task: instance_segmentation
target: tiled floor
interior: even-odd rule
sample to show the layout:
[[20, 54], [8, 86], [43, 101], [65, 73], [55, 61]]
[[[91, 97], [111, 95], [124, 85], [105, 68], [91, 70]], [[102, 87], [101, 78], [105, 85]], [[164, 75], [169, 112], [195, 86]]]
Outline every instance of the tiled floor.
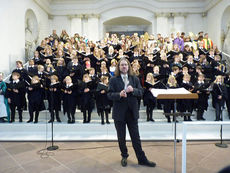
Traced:
[[[120, 154], [118, 146], [116, 142], [67, 142], [63, 143], [59, 142], [54, 144], [59, 145], [59, 150], [51, 152], [43, 151], [42, 149], [50, 145], [43, 142], [30, 143], [10, 142], [11, 143], [3, 142], [0, 145], [0, 173], [22, 173], [26, 172], [31, 173], [79, 173], [77, 172], [84, 173], [119, 173], [123, 172], [128, 173], [144, 172], [149, 173], [172, 173], [173, 171], [174, 156], [173, 151], [173, 142], [142, 142], [143, 148], [149, 159], [157, 163], [157, 168], [150, 168], [137, 165], [137, 161], [132, 146], [130, 142], [127, 143], [130, 156], [128, 159], [128, 166], [124, 168], [120, 166]], [[215, 146], [215, 142], [189, 142], [187, 145], [187, 173], [215, 173], [222, 168], [230, 164], [230, 142], [228, 142], [229, 148], [222, 149]], [[177, 146], [177, 172], [181, 172], [181, 142]]]

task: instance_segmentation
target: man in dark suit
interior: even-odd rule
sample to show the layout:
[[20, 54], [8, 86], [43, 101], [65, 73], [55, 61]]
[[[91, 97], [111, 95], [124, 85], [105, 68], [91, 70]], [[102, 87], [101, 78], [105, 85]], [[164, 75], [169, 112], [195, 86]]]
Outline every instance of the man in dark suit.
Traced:
[[126, 144], [126, 125], [127, 125], [134, 149], [138, 160], [138, 164], [153, 167], [157, 166], [154, 162], [148, 161], [143, 150], [142, 149], [141, 142], [139, 134], [138, 125], [139, 112], [138, 107], [138, 97], [142, 97], [143, 90], [140, 84], [139, 80], [136, 76], [132, 75], [131, 66], [129, 62], [126, 58], [123, 58], [118, 62], [115, 73], [115, 76], [110, 79], [109, 86], [108, 98], [113, 101], [113, 111], [112, 116], [114, 120], [116, 131], [117, 131], [118, 141], [122, 157], [121, 164], [124, 168], [127, 164], [128, 151]]

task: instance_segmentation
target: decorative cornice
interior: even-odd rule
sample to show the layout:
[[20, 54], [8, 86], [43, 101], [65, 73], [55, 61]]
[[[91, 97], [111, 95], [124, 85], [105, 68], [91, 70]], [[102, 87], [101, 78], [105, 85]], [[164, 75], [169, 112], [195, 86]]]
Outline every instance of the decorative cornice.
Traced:
[[154, 15], [155, 13], [155, 17], [170, 17], [171, 15], [171, 13], [166, 13], [160, 12], [162, 13], [155, 12]]
[[53, 20], [54, 19], [54, 15], [52, 15], [48, 14], [48, 19]]

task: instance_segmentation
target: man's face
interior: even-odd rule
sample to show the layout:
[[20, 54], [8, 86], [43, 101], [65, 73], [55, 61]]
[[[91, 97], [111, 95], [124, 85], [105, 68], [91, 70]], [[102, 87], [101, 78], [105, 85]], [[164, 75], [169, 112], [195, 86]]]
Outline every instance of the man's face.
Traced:
[[128, 63], [124, 60], [123, 60], [120, 62], [119, 69], [122, 74], [127, 74], [128, 70]]

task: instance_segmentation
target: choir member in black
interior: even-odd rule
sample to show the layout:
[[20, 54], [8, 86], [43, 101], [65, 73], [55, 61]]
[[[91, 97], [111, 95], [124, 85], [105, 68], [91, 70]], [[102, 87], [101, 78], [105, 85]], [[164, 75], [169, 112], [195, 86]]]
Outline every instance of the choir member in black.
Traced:
[[[28, 99], [29, 103], [28, 103], [30, 119], [26, 122], [28, 123], [33, 122], [34, 119], [34, 123], [38, 123], [39, 112], [45, 109], [44, 103], [43, 100], [44, 96], [43, 95], [43, 89], [44, 89], [40, 81], [38, 76], [34, 76], [33, 78], [32, 76], [31, 84], [27, 86]], [[35, 113], [35, 119], [34, 116], [34, 111]]]
[[[22, 61], [16, 61], [16, 66], [17, 68], [13, 70], [12, 74], [14, 72], [18, 72], [20, 74], [20, 78], [19, 80], [23, 82], [24, 82], [24, 86], [26, 81], [28, 82], [32, 81], [31, 80], [28, 74], [28, 71], [24, 68], [23, 67]], [[24, 104], [23, 102], [23, 106], [24, 105], [23, 109], [26, 110], [27, 110], [27, 104], [25, 94], [26, 94], [26, 90], [24, 90], [26, 89], [22, 90], [22, 95]], [[10, 81], [12, 80], [12, 76], [11, 75]]]
[[65, 80], [65, 84], [62, 89], [63, 93], [63, 108], [64, 116], [66, 112], [67, 114], [68, 119], [67, 123], [75, 123], [75, 115], [76, 107], [78, 92], [77, 83], [75, 84], [72, 83], [72, 80], [70, 76], [66, 76]]
[[152, 73], [148, 73], [146, 77], [146, 81], [144, 83], [144, 92], [143, 96], [144, 106], [146, 106], [147, 121], [153, 121], [154, 123], [153, 114], [153, 110], [155, 107], [156, 103], [156, 99], [151, 92], [151, 89], [154, 88], [154, 84], [155, 84], [154, 78]]
[[227, 73], [226, 77], [225, 78], [225, 82], [224, 80], [225, 83], [228, 96], [228, 99], [226, 100], [226, 104], [228, 112], [228, 116], [230, 120], [230, 73]]
[[172, 64], [171, 62], [171, 68], [174, 66], [176, 66], [180, 69], [182, 69], [182, 65], [180, 61], [181, 59], [179, 55], [178, 54], [174, 56], [174, 60]]
[[133, 54], [129, 59], [130, 63], [131, 63], [135, 60], [141, 61], [142, 59], [143, 58], [139, 55], [139, 51], [136, 47], [136, 50], [135, 48]]
[[35, 66], [34, 60], [29, 60], [28, 73], [28, 75], [32, 77], [37, 74], [38, 68], [37, 70], [37, 66]]
[[177, 84], [181, 83], [183, 76], [183, 75], [178, 66], [173, 66], [172, 69], [171, 75], [174, 76], [177, 81]]
[[[83, 75], [83, 81], [81, 85], [81, 91], [80, 89], [81, 97], [81, 110], [83, 113], [83, 123], [90, 123], [91, 119], [91, 114], [94, 107], [94, 98], [95, 87], [96, 87], [94, 82], [92, 80], [87, 73]], [[88, 116], [87, 118], [87, 114], [88, 112]]]
[[24, 82], [19, 80], [20, 78], [20, 74], [17, 72], [13, 72], [12, 75], [12, 80], [9, 85], [7, 91], [7, 95], [8, 101], [10, 105], [11, 115], [10, 120], [11, 118], [10, 123], [15, 122], [15, 110], [17, 107], [19, 118], [19, 122], [22, 122], [23, 120], [22, 114], [24, 105], [25, 86]]
[[198, 95], [198, 100], [195, 101], [195, 102], [197, 109], [197, 120], [206, 120], [203, 117], [204, 111], [207, 110], [208, 106], [208, 101], [209, 95], [210, 93], [208, 89], [209, 85], [209, 84], [204, 82], [204, 76], [203, 74], [199, 74], [198, 76], [198, 80], [196, 84], [195, 82], [194, 89], [194, 93], [195, 91]]
[[36, 51], [38, 51], [40, 55], [41, 58], [41, 52], [44, 51], [46, 45], [46, 41], [44, 40], [42, 40], [41, 42], [41, 46], [40, 44], [36, 49]]
[[117, 63], [117, 60], [116, 59], [112, 59], [110, 64], [111, 64], [109, 67], [109, 71], [111, 76], [114, 76], [115, 75], [115, 71]]
[[57, 122], [61, 122], [59, 115], [59, 111], [61, 110], [61, 85], [58, 80], [58, 77], [56, 75], [52, 75], [50, 78], [51, 83], [50, 84], [48, 88], [48, 97], [49, 109], [51, 118], [48, 123], [49, 123], [53, 122], [55, 118], [54, 115], [55, 113]]
[[53, 52], [51, 46], [47, 45], [46, 46], [43, 52], [39, 53], [41, 54], [40, 57], [41, 55], [41, 60], [42, 58], [44, 62], [46, 59], [50, 59], [52, 63], [54, 59]]
[[82, 80], [83, 72], [82, 64], [81, 66], [78, 61], [78, 57], [75, 56], [75, 58], [74, 56], [71, 62], [70, 61], [67, 67], [68, 71], [69, 69], [69, 74], [73, 81], [73, 83], [75, 83], [79, 80]]
[[[179, 101], [179, 108], [180, 112], [187, 112], [192, 114], [193, 108], [193, 100], [187, 99], [182, 100], [184, 99], [180, 100]], [[191, 92], [194, 90], [194, 87], [192, 83], [190, 82], [191, 76], [187, 73], [188, 74], [184, 74], [182, 83], [181, 83], [180, 87], [182, 87]], [[191, 116], [184, 116], [184, 121], [192, 121], [191, 118]]]
[[100, 73], [98, 73], [98, 77], [101, 78], [103, 76], [107, 76], [109, 79], [111, 77], [110, 73], [108, 71], [106, 66], [102, 66], [100, 69]]
[[205, 55], [201, 55], [200, 58], [200, 65], [202, 68], [202, 72], [205, 76], [207, 79], [208, 77], [208, 79], [213, 81], [214, 76], [212, 67], [211, 66], [207, 60], [206, 56]]
[[219, 121], [224, 119], [221, 118], [223, 118], [222, 113], [225, 102], [228, 98], [227, 96], [228, 96], [226, 87], [223, 82], [223, 78], [220, 74], [219, 76], [217, 76], [215, 81], [214, 82], [212, 93], [212, 100], [213, 104], [212, 102], [214, 109], [215, 107], [216, 113], [216, 117], [215, 121]]
[[195, 71], [196, 65], [193, 60], [193, 56], [192, 55], [188, 55], [190, 56], [187, 56], [187, 62], [183, 65], [186, 66], [188, 67], [189, 74], [192, 76], [195, 75]]
[[[140, 72], [140, 65], [137, 59], [133, 61], [132, 64], [133, 75], [137, 77], [138, 77], [140, 83], [142, 86], [142, 78], [143, 80], [142, 75]], [[138, 106], [140, 110], [141, 99], [143, 99], [141, 97], [137, 97], [138, 101]]]
[[209, 50], [209, 56], [208, 54], [207, 59], [209, 63], [213, 61], [214, 61], [215, 53], [214, 55], [214, 50], [212, 49]]
[[89, 73], [89, 76], [94, 83], [97, 84], [98, 83], [100, 79], [96, 73], [95, 75], [95, 69], [94, 68], [90, 68], [88, 69]]
[[186, 61], [186, 57], [190, 55], [194, 55], [193, 54], [189, 45], [185, 45], [184, 47], [183, 56], [184, 57], [183, 61]]
[[203, 74], [202, 71], [203, 70], [201, 66], [199, 64], [197, 67], [196, 65], [196, 70], [195, 74], [192, 78], [191, 80], [193, 84], [197, 83], [198, 79], [198, 76], [201, 74]]
[[109, 79], [107, 76], [102, 76], [101, 78], [101, 82], [98, 83], [96, 91], [96, 101], [97, 111], [98, 113], [101, 117], [101, 123], [102, 125], [105, 124], [104, 119], [104, 115], [106, 118], [106, 123], [109, 124], [110, 124], [109, 119], [109, 115], [111, 108], [111, 102], [108, 98], [107, 96]]
[[[164, 113], [171, 113], [172, 110], [174, 112], [175, 111], [174, 108], [174, 100], [163, 100], [164, 104]], [[178, 88], [178, 86], [176, 78], [172, 75], [170, 75], [168, 79], [167, 86], [166, 84], [167, 88], [172, 88], [170, 89], [177, 88]], [[171, 120], [170, 116], [167, 115], [166, 117], [169, 124], [171, 121]], [[175, 121], [175, 119], [173, 116], [173, 120]]]
[[42, 65], [38, 65], [38, 69], [37, 76], [38, 76], [40, 81], [43, 85], [44, 86], [45, 86], [46, 76], [45, 75], [44, 66]]
[[198, 46], [199, 54], [199, 55], [203, 55], [201, 54], [207, 55], [208, 53], [208, 52], [203, 46], [203, 41], [198, 41], [198, 44], [199, 48]]
[[152, 73], [153, 72], [153, 68], [156, 62], [157, 61], [153, 60], [154, 56], [153, 58], [153, 54], [148, 54], [148, 59], [145, 60], [145, 75], [144, 73], [145, 77], [148, 73]]
[[108, 60], [108, 66], [111, 66], [112, 62], [111, 62], [117, 55], [114, 51], [114, 50], [113, 46], [109, 46], [108, 53], [107, 55], [106, 53], [106, 57]]
[[198, 65], [200, 61], [200, 59], [199, 50], [195, 50], [194, 53], [194, 58], [193, 56], [194, 62], [197, 66]]
[[42, 59], [41, 60], [40, 55], [38, 51], [35, 51], [34, 53], [34, 57], [31, 59], [34, 60], [35, 65], [43, 65], [44, 64], [44, 60], [43, 62]]
[[[12, 73], [14, 72], [18, 72], [20, 75], [20, 80], [24, 82], [25, 81], [30, 81], [30, 79], [29, 79], [27, 70], [24, 68], [23, 67], [22, 61], [16, 61], [16, 69], [13, 70]], [[12, 77], [9, 79], [12, 80]]]
[[60, 81], [62, 83], [64, 79], [68, 74], [68, 71], [66, 67], [65, 62], [63, 58], [60, 58], [57, 63], [57, 66], [55, 68], [58, 78]]
[[179, 44], [174, 44], [173, 46], [173, 50], [169, 51], [167, 54], [168, 59], [169, 63], [172, 63], [174, 59], [174, 56], [179, 54], [180, 53], [180, 49], [178, 45]]

